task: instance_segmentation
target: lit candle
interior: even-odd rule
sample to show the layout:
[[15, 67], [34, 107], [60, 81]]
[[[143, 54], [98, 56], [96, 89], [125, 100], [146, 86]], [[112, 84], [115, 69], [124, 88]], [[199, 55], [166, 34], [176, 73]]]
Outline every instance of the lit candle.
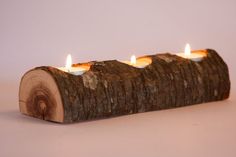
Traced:
[[65, 67], [59, 67], [58, 69], [63, 71], [66, 72], [67, 72], [74, 75], [80, 75], [87, 71], [87, 69], [77, 66], [76, 67], [72, 67], [72, 58], [70, 54], [68, 54], [67, 57]]
[[130, 61], [124, 61], [122, 62], [138, 68], [143, 68], [150, 64], [151, 64], [152, 60], [150, 58], [146, 57], [144, 57], [136, 59], [135, 55], [132, 55]]
[[191, 52], [191, 48], [189, 44], [186, 44], [184, 53], [178, 53], [177, 55], [184, 58], [189, 59], [193, 61], [196, 61], [197, 62], [202, 60], [206, 55], [205, 53], [201, 53], [199, 52], [198, 54], [198, 51]]

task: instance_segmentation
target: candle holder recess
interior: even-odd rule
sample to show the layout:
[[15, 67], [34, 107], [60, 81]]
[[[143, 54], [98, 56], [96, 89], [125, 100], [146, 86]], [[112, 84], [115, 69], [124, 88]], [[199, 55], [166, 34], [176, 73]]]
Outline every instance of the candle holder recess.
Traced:
[[114, 60], [96, 62], [96, 61], [86, 63], [74, 64], [73, 67], [80, 66], [89, 67], [87, 71], [80, 75], [75, 75], [58, 69], [53, 67], [45, 66], [35, 68], [25, 73], [21, 80], [19, 92], [19, 104], [21, 113], [30, 116], [45, 120], [62, 123], [67, 123], [105, 118], [131, 114], [185, 106], [201, 103], [228, 99], [230, 91], [230, 84], [228, 67], [221, 57], [213, 49], [205, 49], [207, 50], [192, 51], [192, 53], [200, 53], [205, 55], [200, 61], [195, 61], [188, 59], [170, 53], [152, 55], [141, 57], [150, 59], [152, 63], [142, 68], [138, 68], [128, 64]]

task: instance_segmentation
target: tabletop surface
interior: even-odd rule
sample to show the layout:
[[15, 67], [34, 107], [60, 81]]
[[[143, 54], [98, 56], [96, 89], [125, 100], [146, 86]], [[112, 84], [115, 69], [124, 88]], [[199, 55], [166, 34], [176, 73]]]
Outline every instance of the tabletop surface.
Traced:
[[144, 113], [94, 121], [70, 124], [59, 124], [45, 121], [21, 115], [18, 108], [17, 96], [18, 82], [1, 82], [1, 93], [0, 122], [0, 156], [4, 157], [23, 156], [53, 156], [62, 157], [76, 155], [84, 157], [96, 156], [97, 157], [119, 157], [117, 156], [128, 157], [133, 156], [137, 157], [141, 156], [154, 157], [159, 156], [166, 157], [173, 156], [190, 157], [197, 156], [220, 157], [224, 156], [229, 157], [236, 157], [236, 116], [235, 93], [233, 88], [230, 98], [224, 101], [208, 103], [173, 109], [158, 111]]

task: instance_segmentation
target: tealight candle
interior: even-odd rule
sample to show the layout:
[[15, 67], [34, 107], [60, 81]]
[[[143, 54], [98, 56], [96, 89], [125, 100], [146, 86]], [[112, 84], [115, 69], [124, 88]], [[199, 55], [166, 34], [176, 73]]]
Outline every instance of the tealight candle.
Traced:
[[130, 61], [124, 61], [124, 63], [125, 63], [138, 68], [143, 68], [150, 64], [151, 64], [152, 60], [150, 58], [146, 57], [144, 57], [136, 59], [135, 55], [132, 55]]
[[58, 69], [63, 71], [66, 72], [67, 72], [74, 75], [80, 75], [87, 71], [88, 70], [82, 67], [76, 66], [77, 67], [72, 67], [72, 58], [70, 54], [67, 55], [66, 63], [65, 67], [59, 67]]
[[191, 52], [191, 48], [189, 44], [186, 44], [184, 53], [179, 53], [175, 55], [177, 55], [184, 58], [189, 59], [193, 61], [196, 61], [197, 62], [202, 60], [204, 56], [205, 58], [206, 54], [202, 53], [198, 53], [197, 51], [193, 52]]

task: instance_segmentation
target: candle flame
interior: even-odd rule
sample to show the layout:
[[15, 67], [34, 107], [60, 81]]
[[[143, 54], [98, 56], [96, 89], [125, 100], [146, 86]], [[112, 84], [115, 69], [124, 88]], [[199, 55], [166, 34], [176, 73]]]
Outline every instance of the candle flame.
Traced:
[[72, 66], [72, 58], [70, 54], [68, 54], [67, 57], [66, 61], [66, 65], [65, 66], [68, 71], [70, 71]]
[[184, 54], [188, 56], [191, 55], [191, 48], [189, 44], [187, 43], [185, 47], [185, 51]]
[[134, 54], [133, 56], [132, 54], [131, 59], [130, 61], [131, 65], [135, 65], [136, 63], [136, 58]]

